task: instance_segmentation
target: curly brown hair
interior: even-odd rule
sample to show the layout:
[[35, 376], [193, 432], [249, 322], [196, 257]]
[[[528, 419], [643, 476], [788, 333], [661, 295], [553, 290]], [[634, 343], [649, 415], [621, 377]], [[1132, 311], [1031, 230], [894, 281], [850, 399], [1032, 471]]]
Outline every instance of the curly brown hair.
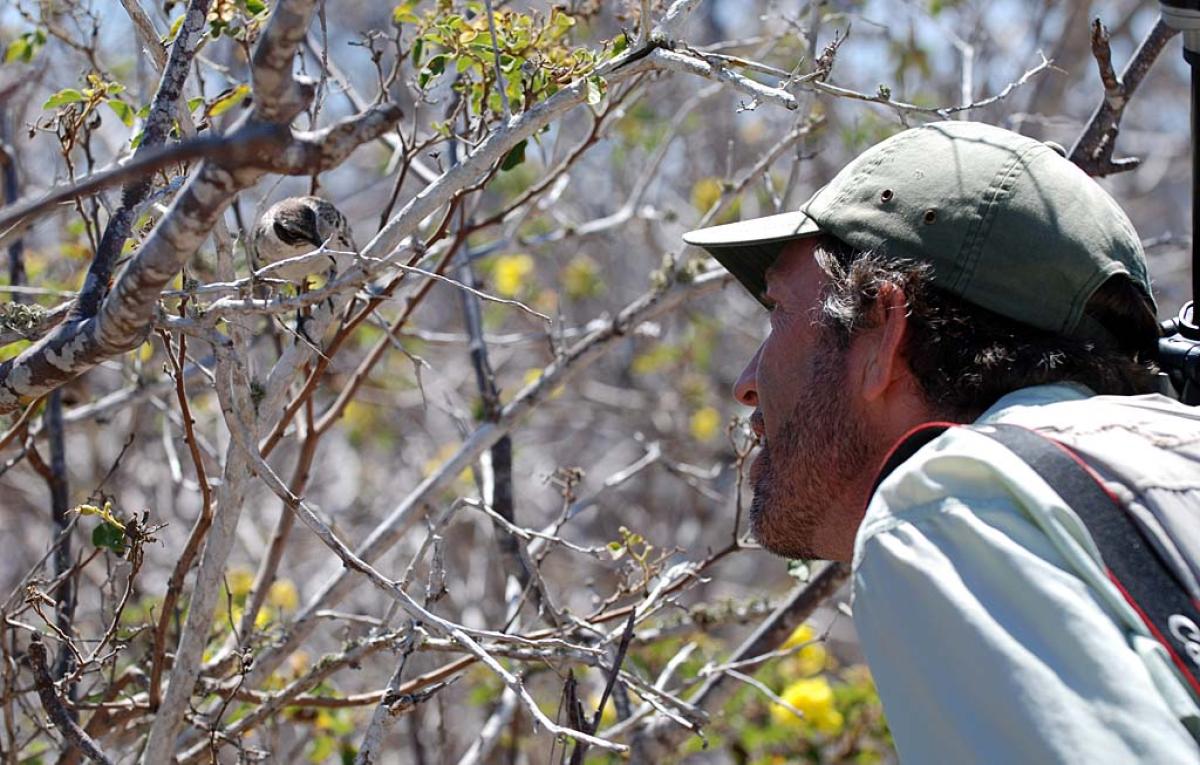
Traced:
[[1065, 335], [1035, 328], [967, 302], [934, 284], [930, 265], [858, 250], [831, 236], [823, 236], [816, 248], [817, 261], [830, 277], [822, 308], [822, 320], [844, 348], [858, 331], [875, 326], [879, 318], [873, 309], [881, 287], [890, 283], [903, 291], [908, 305], [908, 336], [905, 349], [906, 359], [929, 405], [943, 415], [961, 421], [973, 420], [1007, 392], [1034, 385], [1059, 382], [1081, 383], [1097, 393], [1131, 395], [1159, 391], [1157, 369], [1152, 360], [1159, 329], [1150, 302], [1130, 279], [1120, 274], [1110, 278], [1096, 291], [1085, 308], [1085, 321], [1092, 330], [1085, 336]]

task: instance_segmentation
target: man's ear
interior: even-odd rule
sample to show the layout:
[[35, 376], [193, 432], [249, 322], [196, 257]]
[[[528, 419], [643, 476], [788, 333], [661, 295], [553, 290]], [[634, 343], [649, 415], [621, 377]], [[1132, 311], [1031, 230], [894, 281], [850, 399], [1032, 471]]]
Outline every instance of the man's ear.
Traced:
[[861, 347], [854, 348], [852, 352], [857, 355], [861, 372], [861, 396], [868, 401], [876, 400], [895, 391], [894, 387], [909, 373], [904, 353], [908, 316], [907, 298], [903, 290], [896, 285], [886, 284], [880, 288], [873, 310], [875, 325], [872, 329], [860, 334], [857, 340]]

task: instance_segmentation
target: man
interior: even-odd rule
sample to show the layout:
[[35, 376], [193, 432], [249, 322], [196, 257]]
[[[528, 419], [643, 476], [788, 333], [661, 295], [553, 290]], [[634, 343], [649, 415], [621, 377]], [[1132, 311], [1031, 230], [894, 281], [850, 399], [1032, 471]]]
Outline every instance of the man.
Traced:
[[756, 490], [750, 514], [752, 530], [765, 547], [788, 557], [852, 561], [855, 621], [903, 761], [920, 763], [1199, 762], [1200, 709], [1166, 653], [1107, 576], [1086, 529], [1060, 496], [1025, 463], [985, 434], [953, 428], [915, 453], [872, 491], [889, 447], [924, 422], [1010, 422], [1038, 429], [1138, 478], [1136, 501], [1162, 491], [1200, 511], [1200, 416], [1190, 408], [1159, 395], [1150, 357], [1158, 332], [1145, 262], [1136, 231], [1110, 196], [1051, 146], [988, 125], [947, 121], [905, 131], [866, 151], [795, 212], [692, 232], [684, 239], [709, 251], [769, 309], [771, 331], [735, 385], [736, 400], [755, 408], [751, 422], [763, 445], [750, 473]]

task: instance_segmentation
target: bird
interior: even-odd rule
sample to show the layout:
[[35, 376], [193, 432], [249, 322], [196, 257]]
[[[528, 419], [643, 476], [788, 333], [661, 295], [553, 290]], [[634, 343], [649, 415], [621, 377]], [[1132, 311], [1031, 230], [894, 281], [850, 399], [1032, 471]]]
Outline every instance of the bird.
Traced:
[[288, 197], [272, 205], [254, 226], [249, 250], [250, 266], [257, 272], [274, 263], [307, 254], [324, 247], [329, 250], [326, 258], [311, 258], [268, 270], [262, 277], [279, 279], [295, 283], [301, 291], [305, 289], [308, 277], [323, 272], [328, 279], [350, 264], [357, 250], [348, 221], [339, 209], [327, 200], [315, 196]]
[[[247, 254], [256, 280], [275, 279], [293, 283], [299, 295], [309, 291], [309, 276], [322, 272], [327, 282], [352, 263], [358, 251], [347, 219], [337, 207], [325, 199], [314, 196], [288, 197], [272, 205], [254, 226]], [[311, 317], [309, 308], [297, 310], [296, 331], [298, 337], [315, 346], [305, 326]], [[270, 265], [325, 249], [325, 257], [307, 258], [259, 273]], [[331, 312], [335, 305], [331, 296], [324, 301]]]

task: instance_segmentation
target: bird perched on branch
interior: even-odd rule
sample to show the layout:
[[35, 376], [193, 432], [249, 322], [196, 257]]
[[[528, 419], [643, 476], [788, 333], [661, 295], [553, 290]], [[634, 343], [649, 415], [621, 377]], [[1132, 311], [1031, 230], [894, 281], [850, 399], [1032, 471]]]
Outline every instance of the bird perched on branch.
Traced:
[[[321, 273], [329, 282], [354, 261], [357, 250], [347, 219], [331, 202], [315, 196], [287, 198], [273, 205], [254, 226], [247, 255], [257, 278], [285, 280], [294, 283], [299, 294], [309, 291], [309, 276]], [[312, 345], [318, 344], [309, 335], [306, 325], [312, 315], [308, 307], [297, 310], [296, 329], [297, 335]], [[324, 301], [331, 312], [335, 305], [331, 296]], [[268, 267], [296, 258], [302, 258], [273, 268]]]
[[315, 196], [289, 197], [273, 205], [254, 226], [249, 254], [251, 265], [256, 272], [273, 264], [325, 249], [325, 257], [312, 257], [268, 270], [260, 276], [295, 282], [303, 291], [308, 277], [317, 273], [324, 273], [328, 279], [350, 264], [357, 250], [347, 219], [331, 202]]

